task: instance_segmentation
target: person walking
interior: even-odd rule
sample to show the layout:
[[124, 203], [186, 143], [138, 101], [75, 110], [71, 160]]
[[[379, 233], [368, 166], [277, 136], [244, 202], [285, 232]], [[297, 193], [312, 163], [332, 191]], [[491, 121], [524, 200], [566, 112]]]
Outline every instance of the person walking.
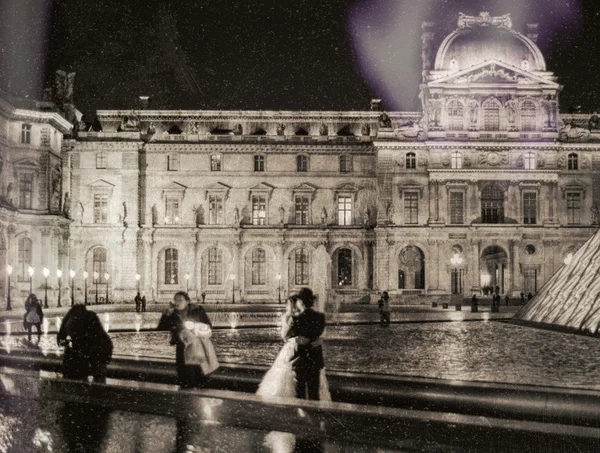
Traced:
[[138, 291], [134, 299], [135, 302], [136, 312], [140, 312], [142, 305], [142, 299], [139, 292]]
[[509, 299], [510, 301], [509, 297], [508, 292], [505, 296], [505, 304], [508, 308], [509, 304]]
[[85, 380], [91, 374], [95, 383], [104, 383], [106, 379], [107, 367], [112, 357], [113, 347], [112, 341], [102, 325], [96, 313], [88, 310], [85, 305], [76, 304], [70, 309], [63, 320], [57, 336], [57, 345], [65, 347], [63, 358], [63, 377], [68, 379]]
[[36, 327], [37, 331], [38, 343], [41, 338], [41, 327], [43, 320], [44, 316], [41, 304], [40, 303], [35, 294], [30, 294], [26, 301], [25, 306], [26, 311], [24, 315], [24, 326], [28, 333], [28, 341], [32, 342], [31, 341], [32, 331], [32, 327]]
[[142, 312], [146, 312], [146, 297], [144, 294], [141, 299], [141, 310]]
[[381, 298], [378, 302], [380, 313], [380, 327], [386, 327], [390, 325], [391, 309], [390, 311], [389, 295], [387, 291], [383, 291], [381, 294]]
[[209, 331], [212, 329], [212, 325], [203, 307], [191, 303], [191, 299], [187, 293], [183, 291], [179, 291], [174, 295], [174, 300], [160, 318], [157, 330], [162, 331], [169, 331], [171, 335], [170, 340], [170, 344], [176, 346], [176, 365], [178, 381], [181, 388], [193, 388], [204, 387], [207, 383], [208, 379], [201, 366], [196, 363], [186, 363], [186, 346], [192, 344], [193, 339], [190, 338], [189, 331], [195, 331], [197, 322], [200, 324], [199, 329]]
[[525, 303], [525, 297], [524, 292], [521, 292], [520, 295], [521, 304], [524, 305]]

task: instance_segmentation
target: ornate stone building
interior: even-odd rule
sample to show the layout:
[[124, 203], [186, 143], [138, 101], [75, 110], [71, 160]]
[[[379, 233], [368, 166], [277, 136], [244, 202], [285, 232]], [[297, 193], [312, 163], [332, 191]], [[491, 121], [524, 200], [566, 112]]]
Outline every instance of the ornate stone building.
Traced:
[[[53, 113], [45, 113], [34, 125], [34, 138], [49, 123], [52, 146], [20, 146], [19, 132], [42, 113], [32, 110], [22, 113], [5, 106], [2, 144], [3, 188], [37, 164], [35, 213], [4, 194], [5, 207], [0, 213], [5, 251], [0, 266], [12, 262], [23, 270], [29, 263], [19, 238], [30, 236], [34, 265], [75, 270], [76, 299], [83, 298], [83, 271], [88, 271], [88, 300], [131, 300], [138, 286], [152, 300], [167, 301], [178, 290], [188, 288], [194, 298], [204, 292], [208, 301], [276, 302], [302, 286], [311, 286], [328, 303], [366, 301], [379, 290], [390, 290], [393, 299], [412, 304], [455, 293], [469, 294], [486, 286], [499, 286], [502, 293], [536, 292], [596, 229], [599, 221], [600, 117], [558, 115], [560, 87], [536, 45], [537, 27], [529, 24], [526, 35], [513, 30], [509, 16], [493, 17], [483, 13], [476, 17], [460, 15], [456, 30], [437, 41], [431, 24], [423, 24], [422, 112], [381, 112], [378, 99], [365, 112], [155, 111], [143, 108], [126, 111], [100, 111], [93, 126], [79, 123], [58, 154], [68, 123]], [[63, 207], [55, 192], [54, 178], [62, 178]], [[27, 294], [26, 282], [14, 281], [20, 295]], [[35, 288], [44, 283], [37, 273]]]

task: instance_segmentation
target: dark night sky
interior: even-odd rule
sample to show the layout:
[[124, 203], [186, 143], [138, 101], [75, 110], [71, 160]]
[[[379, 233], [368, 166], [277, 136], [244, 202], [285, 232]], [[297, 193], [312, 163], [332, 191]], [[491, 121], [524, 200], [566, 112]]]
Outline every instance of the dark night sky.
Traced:
[[519, 31], [525, 22], [538, 22], [541, 26], [539, 44], [547, 60], [549, 70], [554, 71], [564, 88], [561, 99], [563, 110], [572, 105], [581, 105], [588, 111], [597, 107], [600, 90], [600, 29], [600, 0], [251, 0], [181, 0], [174, 2], [163, 0], [0, 0], [0, 86], [17, 94], [40, 98], [45, 77], [58, 68], [76, 72], [75, 101], [78, 108], [90, 115], [96, 109], [131, 108], [139, 94], [153, 95], [155, 108], [315, 110], [366, 110], [372, 97], [381, 97], [389, 109], [413, 110], [420, 108], [417, 97], [420, 74], [420, 23], [424, 20], [434, 21], [439, 25], [438, 40], [455, 28], [458, 12], [475, 15], [484, 9], [495, 15], [511, 13], [515, 28]]

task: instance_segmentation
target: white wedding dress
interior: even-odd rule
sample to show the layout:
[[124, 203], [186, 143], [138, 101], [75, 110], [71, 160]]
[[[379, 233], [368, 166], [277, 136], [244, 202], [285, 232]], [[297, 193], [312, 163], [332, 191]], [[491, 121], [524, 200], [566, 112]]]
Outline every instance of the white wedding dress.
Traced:
[[[295, 397], [295, 376], [290, 359], [294, 356], [297, 346], [296, 338], [291, 338], [284, 343], [273, 364], [263, 378], [258, 388], [257, 395], [264, 398], [285, 397]], [[325, 369], [322, 369], [320, 376], [320, 401], [331, 401], [331, 398], [325, 373]], [[290, 317], [284, 314], [282, 318], [282, 327], [281, 332], [284, 339], [290, 324]]]

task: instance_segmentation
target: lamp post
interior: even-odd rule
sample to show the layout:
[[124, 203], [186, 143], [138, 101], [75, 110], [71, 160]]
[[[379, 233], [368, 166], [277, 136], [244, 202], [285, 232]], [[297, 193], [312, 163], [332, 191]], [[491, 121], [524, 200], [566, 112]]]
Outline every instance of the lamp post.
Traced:
[[44, 304], [44, 308], [48, 308], [48, 300], [47, 296], [48, 284], [48, 277], [50, 272], [49, 269], [45, 268], [43, 270], [43, 274], [45, 278], [45, 287]]
[[7, 265], [6, 269], [8, 277], [8, 284], [7, 303], [6, 310], [10, 311], [12, 310], [11, 301], [11, 277], [12, 271], [13, 269], [11, 265]]
[[57, 275], [59, 289], [58, 290], [58, 300], [57, 307], [62, 307], [61, 302], [62, 281], [61, 279], [62, 275], [62, 270], [58, 268], [56, 273]]
[[85, 271], [83, 272], [84, 282], [84, 305], [87, 305], [87, 300], [88, 296], [87, 289], [87, 279], [89, 275], [87, 271]]
[[236, 275], [231, 273], [230, 278], [232, 282], [232, 303], [235, 304], [235, 281]]
[[190, 276], [187, 272], [184, 277], [186, 282], [186, 293], [189, 293], [189, 282]]
[[95, 305], [98, 305], [98, 289], [99, 277], [99, 273], [97, 272], [95, 272], [93, 273], [95, 285]]
[[32, 278], [34, 274], [34, 268], [31, 266], [29, 266], [28, 271], [29, 277], [30, 289], [29, 293], [31, 296], [32, 292]]
[[135, 277], [137, 284], [137, 293], [141, 292], [140, 291], [140, 281], [141, 277], [140, 274], [136, 274]]
[[277, 281], [278, 279], [278, 301], [280, 305], [282, 303], [281, 296], [281, 280], [282, 276], [280, 272], [276, 276]]
[[109, 304], [109, 285], [108, 283], [109, 279], [109, 275], [106, 271], [104, 274], [104, 276], [106, 283], [106, 299], [105, 303], [108, 304]]
[[74, 280], [75, 272], [72, 268], [69, 272], [69, 273], [71, 280], [71, 306], [74, 306]]

